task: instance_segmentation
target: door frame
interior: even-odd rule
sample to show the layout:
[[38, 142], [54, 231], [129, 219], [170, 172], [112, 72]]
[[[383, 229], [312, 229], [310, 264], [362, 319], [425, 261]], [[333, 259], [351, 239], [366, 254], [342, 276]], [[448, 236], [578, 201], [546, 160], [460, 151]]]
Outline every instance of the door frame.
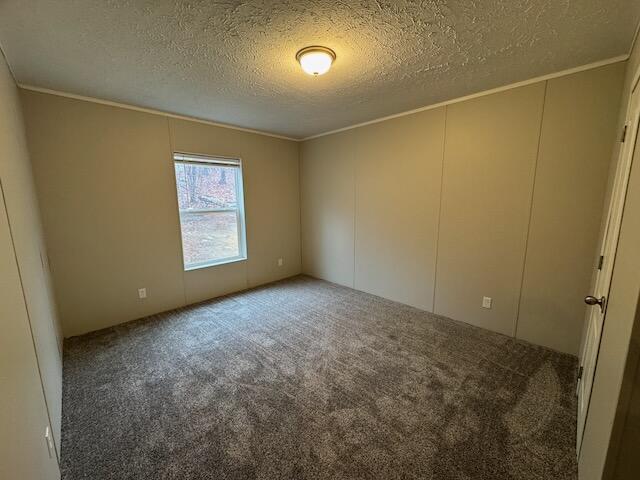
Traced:
[[[601, 235], [600, 256], [610, 265], [602, 274], [610, 275], [604, 292], [592, 292], [596, 296], [601, 294], [606, 297], [602, 317], [602, 323], [594, 357], [594, 366], [591, 374], [588, 399], [581, 428], [581, 418], [577, 416], [576, 456], [580, 458], [583, 437], [588, 421], [590, 404], [596, 373], [601, 342], [606, 323], [607, 303], [610, 295], [611, 279], [616, 256], [632, 164], [636, 149], [640, 147], [640, 91], [638, 87], [640, 79], [640, 63], [634, 73], [625, 112], [625, 120], [623, 126], [624, 132], [619, 132], [625, 139], [619, 137], [616, 141], [623, 141], [617, 156], [611, 195], [607, 208], [606, 219]], [[579, 359], [581, 370], [584, 365], [589, 339], [592, 312], [587, 310], [584, 337]], [[576, 395], [586, 378], [579, 378]], [[592, 287], [597, 288], [599, 277], [596, 277]], [[608, 235], [613, 235], [611, 242], [607, 242]]]

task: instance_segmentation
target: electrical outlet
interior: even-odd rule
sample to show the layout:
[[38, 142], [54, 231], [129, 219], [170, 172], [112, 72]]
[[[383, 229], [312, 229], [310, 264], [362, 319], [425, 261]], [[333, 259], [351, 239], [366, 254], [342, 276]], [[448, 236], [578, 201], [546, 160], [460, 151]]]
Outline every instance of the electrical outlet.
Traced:
[[277, 264], [278, 262], [278, 266], [280, 267], [283, 266], [283, 258], [279, 258]]
[[484, 296], [482, 302], [482, 307], [487, 309], [491, 309], [492, 303], [492, 298], [490, 297], [488, 297]]
[[146, 288], [142, 288], [138, 289], [138, 294], [140, 299], [144, 299], [147, 297], [147, 293]]

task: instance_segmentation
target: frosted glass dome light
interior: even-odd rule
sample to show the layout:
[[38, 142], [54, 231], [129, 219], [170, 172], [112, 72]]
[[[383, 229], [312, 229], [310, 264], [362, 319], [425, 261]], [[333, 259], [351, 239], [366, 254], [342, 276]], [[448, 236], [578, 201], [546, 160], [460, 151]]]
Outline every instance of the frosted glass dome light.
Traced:
[[296, 58], [305, 72], [310, 75], [317, 76], [322, 75], [329, 71], [333, 62], [336, 58], [335, 52], [329, 48], [318, 46], [311, 46], [302, 49], [296, 54]]

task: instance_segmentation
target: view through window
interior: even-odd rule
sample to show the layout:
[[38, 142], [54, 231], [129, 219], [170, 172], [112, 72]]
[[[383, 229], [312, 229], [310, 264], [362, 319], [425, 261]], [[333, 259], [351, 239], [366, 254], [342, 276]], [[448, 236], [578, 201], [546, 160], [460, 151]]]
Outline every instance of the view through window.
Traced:
[[178, 154], [174, 154], [177, 193], [180, 217], [184, 264], [186, 270], [193, 269], [246, 258], [242, 181], [240, 160]]

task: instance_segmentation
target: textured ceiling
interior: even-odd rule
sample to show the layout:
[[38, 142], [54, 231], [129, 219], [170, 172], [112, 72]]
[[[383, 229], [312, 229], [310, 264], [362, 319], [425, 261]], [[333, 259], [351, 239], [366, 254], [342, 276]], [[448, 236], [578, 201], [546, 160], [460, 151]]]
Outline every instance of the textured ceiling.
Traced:
[[[300, 138], [627, 53], [640, 15], [640, 0], [423, 0], [372, 1], [320, 0], [295, 1], [125, 0], [0, 0], [0, 40], [18, 82], [25, 84], [146, 107]], [[312, 44], [326, 45], [336, 51], [338, 59], [329, 73], [316, 79], [303, 73], [294, 59], [297, 49]]]

